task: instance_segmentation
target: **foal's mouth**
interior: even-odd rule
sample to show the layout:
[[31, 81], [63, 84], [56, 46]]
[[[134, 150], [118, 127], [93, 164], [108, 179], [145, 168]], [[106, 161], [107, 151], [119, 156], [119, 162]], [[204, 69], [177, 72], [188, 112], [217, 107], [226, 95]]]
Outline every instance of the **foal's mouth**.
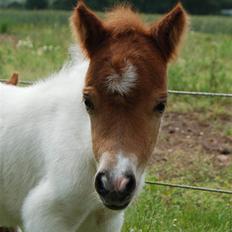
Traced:
[[121, 205], [117, 205], [109, 204], [103, 202], [104, 205], [108, 208], [112, 210], [123, 210], [127, 208], [130, 203], [130, 202], [125, 203]]
[[[115, 198], [115, 200], [113, 196], [112, 198], [104, 197], [100, 196], [100, 198], [105, 207], [106, 207], [112, 210], [122, 210], [126, 209], [129, 205], [133, 197], [133, 194], [129, 194], [131, 195], [128, 195], [122, 199], [123, 198]], [[114, 196], [114, 193], [113, 194]]]

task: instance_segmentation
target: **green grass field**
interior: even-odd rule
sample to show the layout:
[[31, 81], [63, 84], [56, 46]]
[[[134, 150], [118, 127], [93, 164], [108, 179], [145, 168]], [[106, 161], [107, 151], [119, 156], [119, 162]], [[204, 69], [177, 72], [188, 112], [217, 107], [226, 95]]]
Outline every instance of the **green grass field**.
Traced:
[[[73, 42], [68, 23], [69, 13], [49, 11], [40, 12], [12, 11], [0, 11], [0, 78], [8, 78], [13, 71], [18, 71], [22, 80], [32, 80], [43, 78], [60, 69], [69, 56], [68, 49]], [[123, 232], [232, 232], [232, 196], [213, 193], [197, 192], [165, 188], [165, 187], [146, 186], [141, 195], [128, 210]], [[220, 92], [232, 92], [232, 18], [222, 17], [193, 17], [191, 29], [180, 57], [176, 62], [170, 65], [169, 74], [169, 89]], [[193, 147], [186, 154], [178, 150], [165, 162], [154, 162], [149, 169], [147, 179], [202, 186], [206, 186], [215, 188], [219, 187], [232, 190], [232, 167], [231, 163], [222, 167], [215, 164], [210, 156]], [[200, 112], [201, 120], [211, 120], [216, 133], [220, 133], [228, 137], [232, 137], [232, 99], [210, 98], [201, 98], [170, 96], [168, 111], [185, 113]], [[144, 15], [145, 20], [150, 22], [158, 16], [152, 15]], [[227, 119], [223, 125], [217, 121], [218, 117]]]

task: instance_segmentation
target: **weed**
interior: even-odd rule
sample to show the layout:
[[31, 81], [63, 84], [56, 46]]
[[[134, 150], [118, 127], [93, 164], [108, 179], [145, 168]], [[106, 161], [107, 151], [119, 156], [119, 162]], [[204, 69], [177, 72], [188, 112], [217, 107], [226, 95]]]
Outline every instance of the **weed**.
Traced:
[[9, 27], [7, 23], [1, 23], [0, 26], [0, 32], [1, 34], [5, 34], [9, 31]]

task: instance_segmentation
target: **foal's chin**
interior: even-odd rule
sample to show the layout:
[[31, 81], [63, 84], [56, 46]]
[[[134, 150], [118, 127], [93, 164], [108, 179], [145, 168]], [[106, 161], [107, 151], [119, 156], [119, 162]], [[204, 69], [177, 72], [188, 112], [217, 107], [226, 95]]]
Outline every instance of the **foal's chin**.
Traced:
[[108, 204], [104, 202], [103, 203], [105, 207], [111, 210], [119, 211], [122, 210], [126, 209], [129, 205], [130, 203], [130, 201], [121, 205], [118, 205]]

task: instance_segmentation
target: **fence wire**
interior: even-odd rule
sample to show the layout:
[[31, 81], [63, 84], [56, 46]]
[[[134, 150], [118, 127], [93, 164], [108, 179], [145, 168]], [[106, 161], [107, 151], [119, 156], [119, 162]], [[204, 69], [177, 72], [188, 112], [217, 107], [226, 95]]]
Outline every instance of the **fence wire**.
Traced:
[[232, 97], [232, 94], [230, 93], [216, 93], [206, 92], [202, 92], [186, 91], [182, 91], [172, 90], [168, 90], [168, 91], [170, 94], [183, 95], [201, 96], [214, 97]]
[[228, 190], [216, 189], [204, 187], [200, 187], [187, 185], [174, 184], [159, 182], [146, 181], [145, 183], [149, 185], [155, 185], [169, 187], [174, 188], [178, 188], [192, 190], [200, 191], [211, 192], [225, 194], [231, 194], [232, 196], [232, 191]]
[[[232, 93], [220, 93], [204, 92], [188, 91], [171, 90], [168, 90], [169, 95], [170, 94], [179, 95], [184, 95], [197, 96], [214, 97], [232, 97]], [[31, 85], [34, 83], [30, 81], [20, 81], [20, 83], [18, 84], [25, 85]], [[4, 79], [0, 79], [0, 82], [5, 82], [8, 80]]]
[[[219, 189], [215, 189], [204, 187], [199, 187], [186, 185], [174, 184], [166, 183], [162, 182], [158, 182], [146, 181], [145, 183], [149, 185], [166, 186], [164, 187], [176, 188], [192, 190], [199, 191], [211, 192], [224, 194], [228, 194], [232, 195], [232, 191], [228, 190]], [[172, 90], [168, 90], [168, 93], [178, 95], [185, 95], [196, 96], [215, 97], [232, 97], [232, 94], [230, 93], [219, 93], [203, 92], [185, 91]], [[20, 83], [18, 84], [25, 85], [31, 85], [34, 83], [30, 81], [20, 81]], [[4, 79], [0, 79], [0, 82], [5, 82], [8, 80]]]

